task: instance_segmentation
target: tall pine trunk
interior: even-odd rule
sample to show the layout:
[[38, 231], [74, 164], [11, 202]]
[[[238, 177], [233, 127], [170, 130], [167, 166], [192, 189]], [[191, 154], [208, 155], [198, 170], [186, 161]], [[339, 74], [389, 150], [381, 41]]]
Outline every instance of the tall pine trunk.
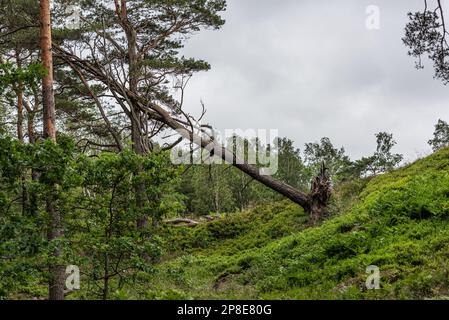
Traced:
[[[29, 144], [34, 144], [36, 141], [35, 130], [34, 126], [35, 118], [36, 111], [39, 99], [38, 98], [37, 92], [35, 92], [35, 103], [34, 107], [25, 102], [24, 104], [27, 110], [27, 130], [28, 140]], [[29, 189], [28, 192], [28, 212], [30, 216], [37, 216], [38, 212], [38, 198], [35, 190]], [[38, 176], [36, 169], [30, 169], [32, 170], [27, 174], [30, 175], [33, 182], [38, 180]]]
[[51, 27], [50, 4], [50, 0], [40, 0], [41, 37], [41, 58], [43, 66], [48, 72], [43, 79], [42, 84], [43, 106], [44, 137], [50, 139], [56, 143], [55, 112], [55, 104], [53, 88], [53, 74], [52, 39]]
[[[53, 70], [52, 47], [51, 19], [50, 8], [50, 0], [40, 0], [41, 42], [40, 40], [41, 50], [41, 56], [42, 64], [48, 72], [42, 82], [43, 108], [43, 115], [44, 137], [56, 143], [55, 110], [55, 104], [53, 88]], [[54, 263], [49, 266], [50, 275], [49, 280], [49, 300], [64, 300], [64, 276], [65, 272], [64, 267], [56, 263]], [[47, 237], [50, 242], [62, 237], [63, 233], [60, 214], [55, 207], [55, 200], [52, 196], [48, 196], [46, 200], [46, 209], [50, 219]], [[52, 253], [53, 257], [58, 258], [61, 254], [61, 249], [58, 245]]]

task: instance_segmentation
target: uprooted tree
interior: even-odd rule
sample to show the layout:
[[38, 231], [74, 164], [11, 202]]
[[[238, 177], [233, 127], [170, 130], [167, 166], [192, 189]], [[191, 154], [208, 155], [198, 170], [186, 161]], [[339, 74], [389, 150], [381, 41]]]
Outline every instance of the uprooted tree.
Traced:
[[[189, 35], [203, 28], [220, 28], [225, 22], [218, 14], [226, 8], [225, 0], [168, 1], [156, 1], [146, 2], [130, 0], [110, 1], [72, 1], [83, 5], [83, 15], [77, 37], [70, 40], [55, 42], [53, 46], [56, 57], [65, 62], [73, 72], [85, 86], [92, 84], [101, 84], [101, 90], [89, 90], [90, 98], [94, 99], [106, 123], [108, 123], [109, 116], [102, 105], [112, 97], [121, 108], [121, 112], [129, 119], [130, 127], [129, 133], [136, 153], [143, 154], [152, 150], [152, 138], [164, 131], [175, 131], [182, 137], [166, 148], [173, 148], [184, 139], [196, 143], [200, 147], [230, 163], [256, 180], [300, 205], [317, 220], [327, 203], [330, 184], [324, 183], [314, 184], [310, 193], [304, 193], [268, 175], [261, 174], [260, 170], [214, 140], [213, 136], [207, 134], [209, 126], [198, 124], [205, 112], [197, 119], [183, 110], [183, 95], [186, 84], [194, 72], [209, 69], [209, 65], [203, 61], [179, 57], [179, 50]], [[118, 129], [108, 125], [112, 143], [120, 139]], [[172, 77], [176, 81], [175, 86], [181, 94], [181, 98], [176, 99], [169, 84]], [[320, 181], [326, 177], [324, 168], [320, 175]], [[145, 217], [139, 223], [143, 226], [147, 223]], [[136, 202], [144, 201], [142, 197], [136, 196]], [[135, 189], [137, 196], [144, 191]], [[316, 197], [321, 192], [327, 196]], [[137, 207], [144, 205], [137, 203]]]

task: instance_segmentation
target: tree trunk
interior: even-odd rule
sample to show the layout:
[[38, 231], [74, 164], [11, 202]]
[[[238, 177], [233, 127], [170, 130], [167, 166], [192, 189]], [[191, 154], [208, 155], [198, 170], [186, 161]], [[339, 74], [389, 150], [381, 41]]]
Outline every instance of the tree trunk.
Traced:
[[[137, 36], [136, 32], [128, 21], [127, 10], [127, 4], [126, 0], [120, 0], [120, 7], [116, 7], [117, 14], [126, 36], [128, 47], [129, 73], [129, 90], [136, 95], [138, 94], [138, 88], [140, 68], [137, 56]], [[131, 131], [133, 150], [136, 154], [142, 155], [146, 153], [148, 148], [143, 144], [143, 136], [144, 134], [142, 129], [143, 123], [142, 119], [143, 115], [141, 109], [134, 105], [131, 105]], [[146, 228], [148, 224], [148, 215], [144, 212], [146, 193], [145, 185], [140, 183], [134, 187], [135, 193], [136, 206], [137, 210], [141, 212], [141, 216], [137, 221], [137, 226], [140, 230]], [[141, 169], [137, 170], [136, 175], [140, 174]]]
[[[29, 105], [27, 108], [27, 128], [28, 140], [30, 144], [34, 144], [36, 141], [34, 129], [34, 123], [35, 111]], [[29, 190], [28, 193], [28, 211], [30, 216], [37, 216], [38, 208], [38, 200], [37, 195], [35, 191]], [[38, 175], [35, 169], [31, 169], [31, 181], [37, 181]], [[37, 99], [36, 102], [37, 105]]]
[[[54, 263], [49, 266], [50, 275], [49, 280], [49, 300], [64, 300], [64, 289], [65, 271], [64, 267], [58, 263]], [[46, 209], [50, 217], [50, 226], [47, 237], [49, 241], [50, 241], [63, 237], [63, 232], [61, 226], [60, 214], [57, 211], [54, 206], [54, 199], [50, 198], [47, 198], [47, 202]], [[61, 249], [58, 245], [52, 253], [53, 257], [58, 258], [61, 254]]]
[[28, 111], [27, 116], [27, 128], [28, 140], [30, 144], [34, 144], [35, 142], [34, 123], [34, 112], [32, 112]]
[[[40, 44], [41, 48], [41, 57], [42, 63], [47, 72], [42, 81], [43, 109], [43, 117], [44, 137], [56, 143], [55, 108], [55, 104], [53, 88], [53, 70], [52, 47], [51, 19], [50, 6], [50, 0], [40, 0], [40, 12], [41, 34]], [[64, 267], [58, 263], [54, 263], [49, 266], [50, 275], [49, 284], [49, 300], [64, 300], [64, 280], [65, 272]], [[55, 209], [54, 199], [49, 195], [46, 200], [46, 207], [50, 220], [48, 234], [48, 239], [50, 242], [63, 236], [63, 231], [61, 223], [61, 218], [59, 212]], [[52, 253], [53, 257], [59, 258], [61, 254], [61, 249], [58, 245]]]
[[[17, 137], [19, 141], [24, 142], [23, 127], [23, 123], [24, 115], [23, 117], [24, 106], [23, 89], [23, 85], [20, 80], [17, 85], [16, 91], [17, 99]], [[29, 196], [26, 182], [27, 178], [26, 171], [24, 171], [22, 179], [22, 213], [28, 212]], [[16, 47], [15, 52], [16, 63], [19, 70], [22, 66], [20, 54], [20, 49]]]
[[23, 88], [22, 84], [19, 83], [17, 91], [17, 134], [18, 140], [22, 142], [24, 141], [23, 128]]
[[109, 262], [108, 255], [109, 254], [105, 253], [104, 258], [105, 259], [104, 264], [104, 275], [103, 282], [102, 299], [104, 300], [108, 300], [109, 294]]
[[[135, 200], [137, 210], [141, 212], [141, 217], [137, 221], [137, 227], [140, 229], [145, 229], [148, 224], [148, 215], [144, 212], [146, 193], [145, 185], [143, 183], [139, 183], [134, 187], [135, 195]], [[141, 155], [145, 154], [145, 149], [142, 143], [141, 136], [140, 124], [132, 118], [132, 135], [133, 151], [137, 154]], [[135, 174], [139, 175], [142, 170], [140, 167]], [[136, 117], [140, 117], [139, 113], [132, 113], [136, 115]]]

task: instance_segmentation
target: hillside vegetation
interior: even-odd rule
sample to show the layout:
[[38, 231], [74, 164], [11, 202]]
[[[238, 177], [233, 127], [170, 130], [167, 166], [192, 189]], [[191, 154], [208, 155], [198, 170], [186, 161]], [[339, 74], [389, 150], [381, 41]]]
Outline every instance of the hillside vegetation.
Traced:
[[[449, 149], [445, 149], [426, 158], [393, 172], [372, 178], [344, 183], [336, 187], [335, 194], [328, 216], [320, 225], [311, 228], [307, 224], [308, 218], [300, 207], [286, 201], [260, 206], [240, 214], [230, 215], [195, 228], [168, 228], [163, 230], [167, 238], [165, 254], [152, 275], [140, 280], [140, 285], [116, 294], [121, 296], [160, 299], [315, 299], [441, 299], [449, 296]], [[367, 277], [366, 268], [373, 264], [381, 269], [380, 290], [367, 290], [365, 284]]]

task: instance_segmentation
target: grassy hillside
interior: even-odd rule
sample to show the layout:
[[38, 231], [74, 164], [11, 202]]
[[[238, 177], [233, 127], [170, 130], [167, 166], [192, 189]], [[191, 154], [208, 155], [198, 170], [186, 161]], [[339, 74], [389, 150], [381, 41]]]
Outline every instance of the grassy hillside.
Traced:
[[[160, 262], [154, 275], [142, 282], [142, 287], [132, 289], [145, 292], [145, 298], [168, 299], [184, 298], [199, 299], [354, 299], [406, 299], [443, 298], [449, 295], [449, 148], [394, 172], [366, 180], [348, 183], [338, 186], [328, 217], [320, 226], [306, 227], [307, 217], [299, 207], [286, 201], [254, 209], [203, 225], [194, 229], [180, 228], [167, 229], [170, 239], [164, 260]], [[379, 266], [381, 273], [381, 290], [369, 290], [365, 289], [366, 269], [370, 265]]]

